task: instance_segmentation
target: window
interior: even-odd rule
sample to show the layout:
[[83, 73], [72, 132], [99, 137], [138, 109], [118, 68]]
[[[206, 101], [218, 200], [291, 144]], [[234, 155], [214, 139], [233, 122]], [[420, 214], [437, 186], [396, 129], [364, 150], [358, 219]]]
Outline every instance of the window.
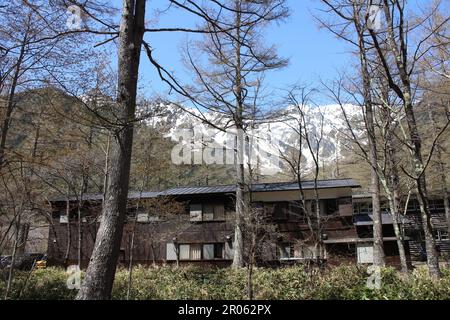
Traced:
[[336, 199], [327, 199], [326, 198], [325, 203], [326, 208], [325, 206], [326, 213], [327, 215], [331, 215], [337, 213], [338, 209], [338, 200]]
[[419, 208], [416, 208], [416, 204], [415, 200], [409, 200], [408, 203], [407, 208], [407, 212], [413, 212], [417, 210]]
[[223, 259], [224, 257], [224, 244], [222, 243], [217, 243], [213, 244], [204, 244], [203, 247], [203, 259], [206, 260], [219, 259]]
[[198, 222], [201, 221], [220, 221], [225, 220], [225, 212], [223, 203], [208, 203], [204, 204], [190, 204], [190, 221]]
[[224, 205], [222, 204], [215, 204], [214, 207], [214, 220], [225, 220], [225, 212]]
[[[179, 260], [201, 260], [228, 259], [232, 257], [232, 255], [225, 257], [227, 253], [225, 252], [225, 243], [212, 243], [208, 244], [178, 244], [179, 254]], [[173, 261], [177, 259], [177, 254], [175, 244], [171, 243], [166, 243], [166, 261]]]
[[436, 240], [448, 240], [449, 238], [448, 232], [445, 230], [436, 230], [435, 237]]
[[372, 212], [372, 204], [370, 203], [360, 203], [360, 208], [359, 213], [362, 214], [371, 214]]
[[172, 243], [167, 243], [166, 246], [166, 260], [171, 261], [177, 260], [177, 255], [175, 245]]
[[60, 223], [63, 224], [67, 224], [69, 222], [68, 215], [64, 213], [63, 215], [63, 212], [60, 216]]
[[266, 203], [265, 205], [265, 209], [268, 215], [272, 216], [275, 220], [286, 220], [288, 217], [288, 209], [289, 203], [287, 202], [275, 202], [271, 203]]
[[285, 259], [293, 258], [295, 254], [294, 249], [294, 245], [290, 243], [283, 243], [279, 248], [280, 258]]
[[287, 219], [287, 207], [288, 203], [284, 202], [277, 202], [275, 203], [274, 204], [274, 218], [276, 219], [283, 220]]
[[306, 221], [306, 217], [304, 211], [302, 207], [303, 206], [301, 202], [299, 201], [293, 201], [289, 203], [289, 220], [299, 221], [303, 223], [307, 222]]
[[214, 205], [210, 204], [204, 204], [203, 207], [203, 221], [210, 221], [214, 220]]
[[200, 204], [190, 204], [190, 221], [202, 221], [202, 205]]
[[[315, 247], [310, 245], [302, 245], [290, 243], [284, 243], [279, 247], [280, 257], [282, 259], [290, 259], [294, 258], [305, 259], [313, 259], [316, 257], [315, 252]], [[326, 253], [323, 254], [326, 255]]]
[[149, 222], [149, 214], [144, 212], [144, 214], [142, 211], [141, 213], [137, 213], [137, 216], [136, 221], [141, 223], [145, 223]]
[[179, 247], [179, 254], [180, 260], [189, 260], [190, 258], [190, 245], [188, 244], [180, 244]]
[[224, 247], [223, 243], [218, 243], [214, 244], [214, 258], [217, 259], [223, 259], [224, 255]]
[[203, 259], [208, 260], [214, 259], [214, 244], [204, 244], [203, 247]]
[[443, 200], [430, 200], [429, 202], [429, 206], [430, 210], [441, 211], [445, 210], [444, 209], [444, 204]]
[[201, 260], [202, 250], [202, 246], [199, 244], [193, 244], [191, 245], [190, 246], [190, 260]]
[[180, 244], [179, 246], [179, 250], [180, 260], [201, 260], [202, 248], [201, 244]]

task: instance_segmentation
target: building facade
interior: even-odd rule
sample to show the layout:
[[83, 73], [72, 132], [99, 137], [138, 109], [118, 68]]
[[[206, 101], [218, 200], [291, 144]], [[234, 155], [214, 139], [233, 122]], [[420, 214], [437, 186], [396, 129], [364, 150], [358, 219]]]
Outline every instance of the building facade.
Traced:
[[[355, 190], [361, 186], [352, 179], [337, 179], [332, 180], [308, 181], [300, 183], [268, 183], [251, 185], [247, 192], [255, 220], [246, 221], [247, 227], [243, 227], [244, 237], [255, 236], [258, 245], [252, 247], [260, 265], [275, 265], [306, 262], [336, 264], [344, 262], [372, 263], [372, 251], [370, 198], [354, 196]], [[233, 257], [235, 216], [235, 185], [179, 187], [157, 192], [130, 193], [127, 214], [120, 251], [120, 263], [127, 264], [132, 260], [135, 264], [165, 263], [230, 265]], [[95, 240], [101, 212], [102, 194], [83, 195], [82, 205], [78, 211], [78, 201], [74, 198], [65, 199], [61, 198], [52, 200], [52, 226], [49, 232], [48, 255], [50, 264], [73, 264], [80, 260], [83, 266], [87, 265]], [[399, 265], [398, 254], [389, 212], [383, 212], [383, 232], [388, 264]], [[408, 241], [416, 236], [413, 232], [406, 237], [408, 251], [413, 259], [421, 259], [421, 239], [416, 237], [414, 241]], [[449, 245], [444, 233], [440, 233], [444, 243]], [[414, 230], [415, 225], [411, 223], [409, 229]], [[411, 216], [416, 216], [415, 212], [411, 211]], [[314, 202], [318, 197], [319, 203]]]

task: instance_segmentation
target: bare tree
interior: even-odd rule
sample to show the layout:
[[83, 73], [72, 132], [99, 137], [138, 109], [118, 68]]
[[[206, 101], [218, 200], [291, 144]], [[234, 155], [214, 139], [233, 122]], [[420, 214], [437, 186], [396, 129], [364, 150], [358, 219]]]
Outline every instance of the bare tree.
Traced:
[[[394, 106], [383, 82], [379, 86], [379, 93], [381, 97], [379, 107], [379, 114], [380, 122], [378, 126], [380, 133], [379, 135], [381, 140], [382, 151], [378, 165], [380, 181], [383, 187], [389, 203], [390, 213], [392, 217], [394, 232], [397, 240], [397, 244], [402, 270], [404, 272], [408, 272], [409, 268], [406, 254], [403, 230], [401, 226], [402, 220], [401, 195], [400, 178], [399, 172], [400, 162], [398, 158], [401, 145], [396, 139], [396, 131], [398, 128], [398, 113], [401, 109]], [[377, 91], [373, 94], [377, 97]], [[372, 89], [376, 91], [376, 87]]]
[[[294, 86], [288, 93], [287, 101], [291, 108], [285, 118], [284, 122], [294, 133], [296, 137], [296, 144], [291, 152], [287, 154], [279, 150], [280, 156], [287, 164], [299, 187], [299, 200], [297, 204], [300, 214], [305, 215], [310, 233], [310, 235], [302, 242], [314, 244], [314, 255], [317, 260], [317, 265], [320, 265], [320, 261], [325, 255], [325, 250], [322, 238], [323, 228], [326, 218], [321, 215], [318, 182], [321, 169], [320, 159], [321, 155], [321, 148], [323, 136], [324, 117], [318, 105], [314, 105], [311, 96], [317, 91], [306, 86]], [[314, 197], [313, 201], [307, 200], [303, 184], [307, 175], [313, 176], [313, 187]], [[311, 108], [317, 108], [320, 119], [318, 129], [311, 126], [308, 112]], [[306, 152], [312, 159], [311, 167], [306, 161]]]
[[[368, 46], [365, 40], [367, 29], [368, 10], [364, 11], [363, 1], [334, 1], [322, 0], [329, 12], [336, 16], [343, 21], [343, 24], [333, 24], [320, 20], [322, 25], [336, 35], [356, 46], [359, 60], [360, 75], [362, 79], [362, 104], [365, 109], [364, 118], [366, 129], [369, 149], [368, 154], [368, 158], [370, 163], [371, 177], [372, 208], [373, 226], [373, 239], [374, 257], [373, 262], [376, 267], [384, 266], [385, 262], [382, 228], [381, 213], [380, 190], [380, 183], [377, 171], [378, 165], [378, 159], [374, 120], [374, 103], [371, 91], [371, 81], [368, 56]], [[356, 37], [346, 34], [347, 29], [351, 27]]]
[[[242, 229], [246, 202], [245, 197], [246, 192], [244, 155], [245, 133], [254, 112], [251, 106], [255, 104], [261, 104], [260, 93], [262, 75], [267, 71], [280, 68], [286, 65], [286, 61], [278, 58], [273, 47], [265, 48], [262, 44], [261, 30], [270, 23], [283, 19], [288, 13], [284, 0], [264, 1], [253, 1], [231, 0], [225, 4], [230, 10], [229, 14], [223, 15], [219, 22], [212, 24], [208, 22], [205, 28], [211, 32], [205, 35], [203, 41], [188, 45], [185, 54], [187, 63], [195, 76], [196, 86], [187, 89], [182, 94], [189, 97], [196, 105], [204, 108], [219, 117], [219, 122], [208, 121], [216, 128], [222, 131], [232, 127], [236, 132], [235, 154], [236, 168], [236, 214], [233, 267], [240, 267], [244, 266], [243, 252], [244, 248]], [[220, 32], [220, 29], [233, 28], [232, 32]], [[203, 58], [207, 59], [205, 65]], [[192, 49], [196, 50], [195, 56]]]
[[[436, 278], [440, 278], [440, 271], [437, 252], [432, 227], [428, 199], [428, 194], [425, 173], [428, 161], [422, 158], [422, 140], [417, 125], [413, 99], [413, 74], [415, 66], [420, 59], [420, 51], [423, 41], [419, 41], [413, 56], [409, 52], [410, 47], [407, 41], [409, 32], [413, 26], [409, 25], [405, 14], [406, 2], [401, 0], [391, 1], [383, 0], [380, 8], [383, 13], [386, 27], [381, 30], [375, 30], [375, 28], [368, 28], [376, 54], [381, 64], [384, 76], [389, 86], [401, 100], [405, 114], [405, 119], [408, 129], [408, 144], [413, 164], [412, 172], [404, 171], [415, 183], [421, 214], [427, 254], [427, 261], [430, 275]], [[441, 135], [443, 131], [436, 136], [436, 140]], [[442, 25], [433, 30], [435, 33]], [[389, 62], [391, 56], [393, 63]], [[434, 152], [432, 148], [430, 155]], [[419, 27], [420, 23], [414, 27]]]
[[[412, 170], [408, 170], [401, 166], [402, 171], [415, 183], [415, 187], [421, 210], [421, 217], [425, 238], [427, 257], [430, 274], [436, 278], [440, 275], [437, 252], [435, 246], [428, 203], [428, 195], [425, 176], [425, 171], [434, 148], [434, 142], [427, 160], [422, 159], [422, 144], [416, 120], [414, 109], [414, 87], [416, 73], [415, 68], [428, 51], [424, 46], [431, 34], [438, 32], [445, 24], [445, 19], [436, 25], [423, 37], [411, 44], [406, 42], [410, 31], [420, 29], [431, 15], [426, 14], [414, 23], [410, 23], [405, 13], [406, 1], [331, 1], [323, 0], [330, 10], [345, 21], [355, 21], [357, 25], [362, 26], [361, 32], [357, 32], [357, 41], [345, 32], [336, 32], [332, 25], [323, 25], [346, 41], [362, 48], [361, 43], [365, 48], [366, 56], [365, 60], [370, 74], [368, 81], [369, 87], [373, 85], [374, 76], [383, 78], [383, 83], [400, 99], [408, 131], [404, 130], [400, 121], [399, 125], [406, 138], [406, 146], [409, 151], [412, 162]], [[441, 2], [437, 1], [431, 8], [431, 12], [438, 10]], [[445, 131], [445, 127], [435, 137], [434, 141]], [[385, 18], [377, 21], [378, 17]], [[415, 49], [411, 55], [411, 48]], [[353, 14], [356, 10], [357, 14]]]
[[[436, 140], [435, 145], [435, 165], [439, 176], [441, 188], [442, 197], [444, 202], [444, 208], [447, 224], [448, 235], [450, 233], [450, 203], [449, 194], [447, 186], [447, 177], [446, 172], [447, 172], [445, 163], [442, 156], [443, 149], [439, 140]], [[429, 120], [432, 126], [434, 135], [439, 135], [440, 130], [435, 117], [431, 104], [427, 104]]]
[[114, 131], [114, 138], [111, 142], [111, 153], [109, 177], [101, 221], [91, 258], [81, 290], [77, 295], [77, 299], [102, 299], [109, 298], [111, 291], [119, 252], [116, 248], [120, 245], [128, 195], [128, 187], [131, 157], [131, 149], [133, 137], [133, 123], [135, 115], [138, 72], [141, 48], [145, 27], [145, 0], [129, 0], [123, 2], [121, 23], [119, 36], [118, 69], [118, 85], [117, 102], [119, 119], [123, 124]]
[[[49, 83], [49, 78], [58, 76], [60, 81], [70, 68], [74, 72], [82, 56], [76, 48], [82, 46], [83, 39], [78, 36], [76, 44], [71, 34], [65, 33], [58, 37], [54, 37], [54, 31], [65, 27], [65, 17], [49, 3], [45, 3], [38, 1], [20, 1], [20, 6], [16, 3], [8, 3], [0, 8], [0, 17], [1, 21], [0, 34], [3, 49], [0, 54], [0, 64], [4, 70], [0, 76], [0, 94], [5, 94], [6, 100], [1, 102], [2, 108], [0, 138], [0, 170], [5, 162], [5, 153], [8, 148], [8, 136], [14, 123], [14, 112], [17, 107], [17, 94], [23, 91], [40, 85]], [[82, 57], [86, 63], [88, 58]]]

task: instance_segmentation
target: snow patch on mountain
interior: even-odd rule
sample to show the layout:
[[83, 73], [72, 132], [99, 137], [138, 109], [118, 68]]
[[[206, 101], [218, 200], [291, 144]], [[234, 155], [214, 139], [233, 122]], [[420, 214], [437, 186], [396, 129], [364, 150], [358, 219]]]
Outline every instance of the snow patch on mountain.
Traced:
[[[227, 155], [233, 155], [235, 130], [228, 128], [226, 132], [213, 127], [210, 122], [220, 128], [228, 127], [231, 121], [222, 115], [211, 112], [202, 113], [195, 109], [189, 109], [189, 112], [184, 111], [175, 106], [171, 105], [164, 108], [164, 115], [152, 119], [152, 125], [164, 124], [170, 128], [166, 136], [177, 142], [179, 146], [190, 147], [194, 152], [208, 152], [205, 148], [223, 151], [214, 151], [217, 160], [222, 155], [223, 163], [228, 164]], [[281, 159], [294, 150], [298, 150], [299, 141], [297, 133], [299, 129], [298, 120], [300, 116], [295, 105], [286, 108], [282, 116], [273, 118], [269, 121], [256, 123], [251, 130], [247, 128], [245, 133], [248, 137], [245, 153], [244, 163], [251, 159], [253, 164], [262, 174], [269, 175], [274, 174], [286, 167], [286, 162]], [[340, 105], [325, 105], [321, 106], [302, 106], [307, 130], [313, 149], [317, 148], [316, 140], [323, 134], [320, 142], [319, 155], [321, 164], [331, 164], [342, 154], [342, 140], [348, 131], [343, 111]], [[349, 105], [342, 106], [348, 119], [353, 121], [362, 117], [361, 106]], [[302, 146], [302, 151], [305, 161], [305, 170], [312, 168], [314, 161], [305, 141]], [[195, 161], [204, 161], [201, 156], [193, 157]]]

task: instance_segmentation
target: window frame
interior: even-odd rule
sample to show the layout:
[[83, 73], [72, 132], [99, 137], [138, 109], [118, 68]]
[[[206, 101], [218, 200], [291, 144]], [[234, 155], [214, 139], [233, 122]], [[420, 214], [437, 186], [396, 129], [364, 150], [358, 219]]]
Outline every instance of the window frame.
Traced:
[[[189, 208], [190, 222], [221, 222], [226, 221], [225, 203], [221, 202], [193, 202], [195, 203], [190, 203]], [[208, 213], [205, 213], [205, 207], [209, 207]], [[193, 215], [193, 212], [197, 212], [196, 216]], [[198, 210], [192, 210], [193, 207]], [[207, 215], [208, 219], [204, 219]]]

